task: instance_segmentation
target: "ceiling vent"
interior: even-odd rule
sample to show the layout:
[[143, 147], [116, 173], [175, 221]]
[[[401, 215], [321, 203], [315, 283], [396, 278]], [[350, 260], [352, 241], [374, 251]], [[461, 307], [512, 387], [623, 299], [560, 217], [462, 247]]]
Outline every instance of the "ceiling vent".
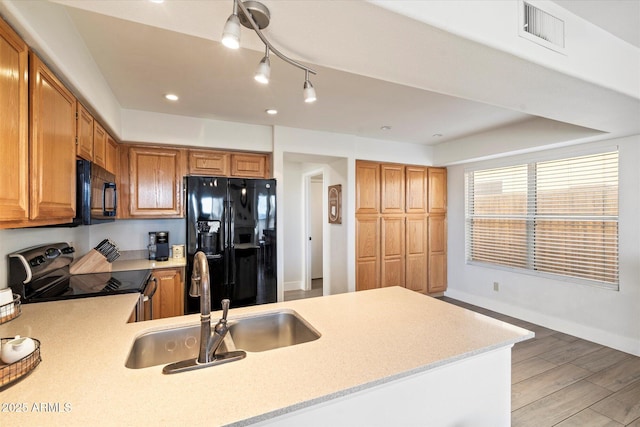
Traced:
[[565, 47], [565, 32], [563, 20], [547, 12], [522, 0], [520, 11], [520, 36], [535, 42], [543, 46], [559, 52], [563, 52]]

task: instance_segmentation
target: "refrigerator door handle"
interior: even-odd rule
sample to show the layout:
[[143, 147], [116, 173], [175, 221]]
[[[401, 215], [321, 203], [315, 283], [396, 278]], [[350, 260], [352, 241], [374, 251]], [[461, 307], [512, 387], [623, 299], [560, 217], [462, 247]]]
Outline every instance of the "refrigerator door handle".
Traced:
[[233, 200], [230, 200], [229, 205], [229, 246], [228, 269], [229, 275], [227, 283], [230, 285], [235, 284], [236, 274], [235, 251], [234, 240], [235, 242], [235, 209]]

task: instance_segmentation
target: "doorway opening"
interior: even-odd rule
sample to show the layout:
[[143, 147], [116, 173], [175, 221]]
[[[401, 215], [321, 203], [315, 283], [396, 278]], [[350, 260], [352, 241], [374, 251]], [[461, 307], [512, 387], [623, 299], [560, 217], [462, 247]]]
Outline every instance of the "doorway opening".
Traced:
[[324, 295], [323, 271], [324, 267], [323, 250], [324, 231], [323, 227], [324, 197], [324, 176], [322, 170], [316, 170], [303, 174], [303, 208], [304, 216], [302, 236], [304, 240], [302, 247], [304, 252], [302, 259], [303, 282], [300, 290], [293, 290], [285, 291], [284, 301], [315, 297]]

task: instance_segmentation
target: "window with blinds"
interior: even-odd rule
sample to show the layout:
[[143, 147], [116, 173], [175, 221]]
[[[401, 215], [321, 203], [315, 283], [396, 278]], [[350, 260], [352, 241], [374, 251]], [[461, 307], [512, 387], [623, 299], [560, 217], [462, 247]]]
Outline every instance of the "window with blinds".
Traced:
[[470, 171], [465, 174], [466, 257], [468, 263], [485, 263], [509, 268], [526, 269], [540, 274], [561, 275], [577, 280], [605, 286], [618, 290], [618, 151], [593, 155], [524, 164], [493, 169]]

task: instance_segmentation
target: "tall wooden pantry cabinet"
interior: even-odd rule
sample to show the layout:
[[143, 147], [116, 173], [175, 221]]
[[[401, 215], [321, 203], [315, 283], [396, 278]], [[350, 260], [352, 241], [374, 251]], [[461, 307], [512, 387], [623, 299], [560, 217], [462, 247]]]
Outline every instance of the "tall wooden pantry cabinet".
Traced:
[[356, 289], [361, 290], [389, 286], [401, 286], [423, 293], [440, 293], [446, 290], [446, 169], [421, 166], [363, 161], [356, 162]]

